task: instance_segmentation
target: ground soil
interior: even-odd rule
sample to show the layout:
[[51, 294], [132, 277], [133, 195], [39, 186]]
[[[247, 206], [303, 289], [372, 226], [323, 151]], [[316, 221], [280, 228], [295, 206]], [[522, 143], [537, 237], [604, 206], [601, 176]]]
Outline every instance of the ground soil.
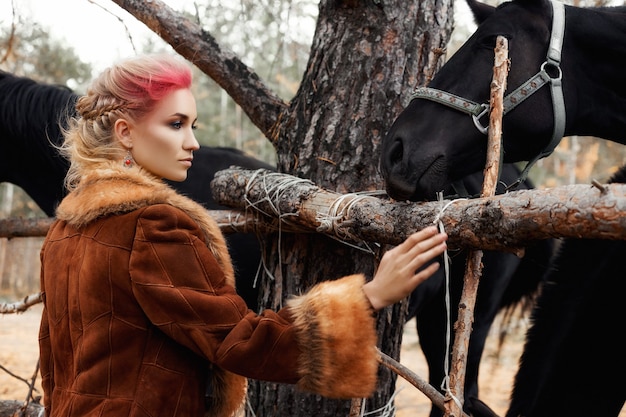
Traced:
[[[510, 389], [522, 346], [527, 321], [522, 318], [518, 318], [513, 329], [508, 334], [500, 351], [498, 347], [498, 323], [494, 324], [494, 329], [488, 339], [481, 366], [479, 381], [480, 387], [480, 396], [498, 415], [503, 415], [507, 407]], [[36, 305], [24, 313], [18, 314], [0, 315], [0, 366], [25, 380], [29, 380], [36, 371], [38, 353], [37, 338], [41, 305]], [[425, 395], [403, 379], [399, 377], [397, 385], [398, 392], [395, 402], [397, 417], [417, 417], [428, 416], [430, 409], [430, 402]], [[406, 324], [403, 335], [403, 341], [400, 362], [424, 379], [427, 379], [427, 369], [415, 329], [415, 324], [413, 320]], [[8, 374], [4, 369], [0, 368], [0, 400], [25, 400], [29, 389], [27, 383]], [[37, 379], [36, 387], [38, 391], [35, 395], [41, 395], [40, 378]], [[626, 409], [623, 409], [619, 417], [626, 417]]]

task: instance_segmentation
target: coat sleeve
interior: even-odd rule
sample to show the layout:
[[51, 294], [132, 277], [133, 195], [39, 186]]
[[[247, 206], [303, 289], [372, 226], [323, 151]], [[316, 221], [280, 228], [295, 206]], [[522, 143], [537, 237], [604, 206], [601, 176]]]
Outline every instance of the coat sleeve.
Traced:
[[316, 285], [305, 295], [290, 300], [287, 307], [277, 312], [267, 310], [259, 315], [249, 310], [232, 286], [226, 284], [224, 276], [217, 262], [203, 240], [203, 235], [195, 222], [179, 209], [165, 205], [156, 205], [145, 210], [139, 219], [130, 262], [130, 272], [136, 297], [149, 319], [172, 338], [224, 369], [247, 377], [275, 382], [296, 383], [303, 389], [331, 397], [345, 398], [369, 396], [375, 388], [377, 365], [375, 348], [376, 340], [375, 325], [368, 302], [362, 290], [364, 279], [363, 275], [356, 275]]

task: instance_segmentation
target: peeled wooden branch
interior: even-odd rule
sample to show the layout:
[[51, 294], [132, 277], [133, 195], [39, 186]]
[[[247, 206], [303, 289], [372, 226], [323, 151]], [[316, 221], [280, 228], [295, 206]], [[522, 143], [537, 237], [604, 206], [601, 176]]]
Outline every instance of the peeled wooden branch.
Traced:
[[[469, 343], [474, 321], [474, 310], [477, 297], [479, 283], [483, 268], [482, 260], [483, 256], [483, 250], [473, 250], [468, 253], [464, 278], [463, 288], [458, 306], [458, 317], [454, 327], [456, 331], [453, 345], [449, 384], [450, 394], [446, 396], [445, 417], [461, 416], [464, 397], [465, 373], [469, 351]], [[491, 197], [495, 195], [497, 183], [499, 179], [502, 156], [502, 132], [503, 100], [509, 68], [508, 51], [508, 40], [502, 36], [498, 36], [496, 40], [494, 68], [490, 91], [490, 113], [488, 135], [488, 146], [481, 197]], [[458, 401], [453, 401], [453, 395]]]
[[395, 244], [402, 242], [411, 233], [433, 224], [433, 220], [440, 219], [449, 236], [448, 245], [451, 249], [462, 248], [508, 251], [513, 252], [533, 241], [550, 238], [566, 237], [623, 240], [626, 236], [626, 184], [606, 184], [603, 191], [593, 185], [573, 185], [544, 189], [521, 190], [491, 197], [419, 203], [395, 202], [372, 196], [357, 194], [340, 194], [325, 190], [308, 181], [284, 174], [267, 171], [254, 171], [232, 168], [217, 172], [212, 184], [213, 196], [220, 204], [258, 212], [260, 217], [270, 221], [281, 219], [282, 227], [314, 231], [353, 241], [365, 241]]
[[26, 296], [22, 301], [13, 303], [0, 303], [0, 314], [20, 313], [25, 311], [32, 306], [38, 304], [42, 302], [42, 298], [41, 293], [37, 293]]

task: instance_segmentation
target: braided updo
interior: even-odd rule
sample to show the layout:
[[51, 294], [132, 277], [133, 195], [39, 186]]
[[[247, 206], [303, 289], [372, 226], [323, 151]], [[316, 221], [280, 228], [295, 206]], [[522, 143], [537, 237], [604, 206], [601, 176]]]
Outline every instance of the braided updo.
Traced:
[[155, 108], [156, 103], [171, 92], [181, 88], [190, 88], [192, 80], [191, 69], [187, 64], [171, 55], [143, 55], [121, 61], [102, 72], [90, 85], [86, 94], [78, 99], [76, 106], [77, 116], [71, 118], [68, 127], [64, 132], [64, 141], [60, 148], [61, 153], [70, 160], [70, 167], [66, 177], [65, 184], [68, 190], [73, 190], [85, 173], [103, 163], [122, 159], [126, 151], [114, 137], [114, 124], [121, 117], [138, 122]]

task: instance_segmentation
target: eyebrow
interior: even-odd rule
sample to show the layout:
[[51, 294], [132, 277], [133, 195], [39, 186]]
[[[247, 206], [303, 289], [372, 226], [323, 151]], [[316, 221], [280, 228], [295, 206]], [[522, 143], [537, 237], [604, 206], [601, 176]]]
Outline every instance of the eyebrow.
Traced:
[[[178, 117], [182, 118], [186, 120], [189, 120], [190, 118], [191, 117], [187, 115], [182, 113], [177, 112], [173, 114], [169, 117]], [[198, 120], [198, 117], [197, 117], [192, 121], [194, 122]]]

